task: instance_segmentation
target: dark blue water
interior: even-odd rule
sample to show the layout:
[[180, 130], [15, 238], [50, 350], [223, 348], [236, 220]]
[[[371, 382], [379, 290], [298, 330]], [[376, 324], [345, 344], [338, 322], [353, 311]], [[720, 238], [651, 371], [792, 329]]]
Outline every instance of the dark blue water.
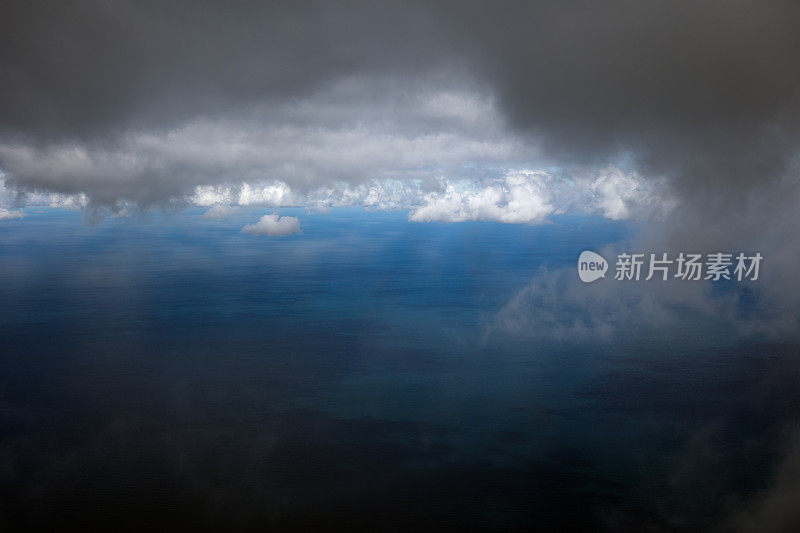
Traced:
[[624, 530], [645, 527], [694, 530], [717, 525], [732, 512], [731, 501], [744, 502], [767, 488], [786, 441], [786, 429], [800, 411], [794, 347], [688, 332], [618, 335], [598, 341], [520, 337], [491, 328], [499, 312], [537, 275], [573, 265], [579, 251], [627, 241], [635, 228], [604, 220], [567, 217], [536, 227], [487, 223], [410, 224], [403, 213], [367, 213], [349, 208], [320, 215], [284, 210], [301, 217], [303, 234], [278, 239], [241, 235], [238, 228], [260, 216], [254, 211], [226, 221], [208, 221], [194, 211], [84, 224], [77, 212], [29, 209], [25, 220], [3, 222], [0, 231], [0, 439], [1, 525], [11, 528], [100, 526], [136, 530], [151, 526], [196, 529], [331, 529], [469, 528], [518, 529], [531, 527]]

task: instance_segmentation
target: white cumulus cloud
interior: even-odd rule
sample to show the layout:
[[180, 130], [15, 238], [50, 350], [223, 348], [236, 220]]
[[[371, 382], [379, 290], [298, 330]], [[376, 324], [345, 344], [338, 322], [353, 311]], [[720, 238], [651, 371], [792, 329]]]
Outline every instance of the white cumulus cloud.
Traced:
[[489, 185], [475, 189], [459, 190], [453, 184], [448, 184], [443, 192], [432, 192], [424, 195], [422, 205], [410, 210], [409, 219], [416, 222], [455, 222], [471, 220], [486, 220], [510, 223], [541, 223], [550, 215], [557, 211], [551, 201], [551, 194], [546, 184], [553, 180], [546, 172], [515, 171], [509, 173]]
[[258, 222], [244, 226], [241, 231], [248, 234], [254, 235], [279, 236], [283, 236], [301, 232], [299, 219], [296, 217], [286, 216], [280, 217], [275, 214], [269, 214], [261, 217]]

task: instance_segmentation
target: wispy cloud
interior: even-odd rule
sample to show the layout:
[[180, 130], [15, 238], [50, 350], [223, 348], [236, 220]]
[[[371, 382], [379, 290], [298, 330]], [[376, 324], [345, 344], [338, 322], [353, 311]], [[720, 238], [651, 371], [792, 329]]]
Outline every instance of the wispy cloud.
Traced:
[[24, 217], [24, 213], [20, 210], [11, 210], [3, 208], [0, 208], [0, 221], [15, 219], [21, 219]]

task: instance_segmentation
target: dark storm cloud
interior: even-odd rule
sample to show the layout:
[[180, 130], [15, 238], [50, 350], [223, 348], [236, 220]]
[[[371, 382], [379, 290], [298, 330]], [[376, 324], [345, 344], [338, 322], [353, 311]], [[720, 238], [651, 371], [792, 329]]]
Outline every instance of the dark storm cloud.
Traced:
[[547, 137], [555, 148], [582, 157], [605, 156], [620, 149], [653, 156], [645, 160], [664, 166], [690, 164], [680, 160], [667, 163], [656, 154], [673, 155], [681, 151], [732, 156], [726, 149], [746, 145], [752, 150], [765, 149], [756, 140], [782, 131], [765, 131], [765, 126], [784, 127], [796, 134], [796, 126], [788, 120], [796, 109], [800, 76], [796, 66], [800, 60], [800, 4], [785, 2], [621, 2], [558, 2], [509, 4], [507, 9], [478, 3], [455, 17], [464, 17], [470, 36], [463, 38], [493, 81], [510, 119], [520, 127], [531, 129]]
[[796, 67], [800, 58], [800, 7], [797, 3], [715, 2], [571, 2], [442, 3], [433, 8], [385, 2], [380, 5], [354, 2], [333, 6], [320, 2], [283, 3], [111, 2], [43, 3], [7, 3], [2, 18], [3, 127], [35, 132], [37, 128], [75, 132], [120, 125], [141, 116], [166, 121], [188, 114], [204, 114], [215, 106], [271, 97], [296, 97], [333, 78], [368, 70], [424, 76], [427, 68], [442, 67], [457, 54], [467, 57], [496, 88], [512, 122], [535, 130], [573, 152], [602, 153], [622, 148], [634, 150], [669, 135], [689, 135], [688, 141], [708, 140], [705, 150], [715, 150], [742, 135], [750, 135], [794, 109], [800, 76]]
[[371, 69], [423, 70], [429, 65], [421, 49], [422, 33], [432, 40], [436, 34], [419, 14], [389, 2], [376, 7], [364, 2], [333, 6], [323, 2], [84, 2], [4, 2], [0, 24], [0, 43], [3, 129], [7, 132], [37, 135], [103, 135], [127, 127], [171, 126], [183, 119], [225, 111], [250, 101], [302, 96], [332, 78]]
[[279, 102], [308, 95], [331, 81], [354, 75], [392, 77], [399, 86], [436, 76], [457, 66], [466, 68], [477, 83], [495, 93], [509, 121], [523, 131], [532, 133], [566, 161], [605, 162], [626, 154], [651, 173], [675, 175], [681, 186], [735, 181], [744, 184], [777, 176], [796, 152], [800, 48], [800, 6], [793, 2], [508, 2], [372, 3], [144, 2], [5, 2], [0, 23], [0, 126], [7, 136], [22, 136], [34, 142], [52, 138], [106, 140], [123, 131], [171, 128], [196, 117], [213, 117], [245, 110], [248, 104]]

